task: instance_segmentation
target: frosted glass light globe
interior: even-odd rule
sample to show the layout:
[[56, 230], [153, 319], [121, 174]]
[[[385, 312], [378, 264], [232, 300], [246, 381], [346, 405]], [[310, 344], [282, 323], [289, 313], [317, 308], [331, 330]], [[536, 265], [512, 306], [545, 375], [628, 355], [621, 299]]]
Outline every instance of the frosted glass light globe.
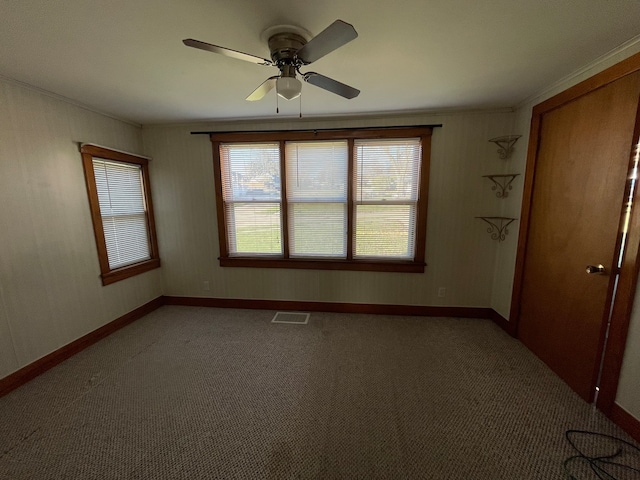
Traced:
[[287, 100], [291, 100], [300, 96], [301, 92], [302, 85], [300, 81], [296, 78], [292, 77], [279, 77], [276, 82], [276, 90], [278, 95], [283, 98]]

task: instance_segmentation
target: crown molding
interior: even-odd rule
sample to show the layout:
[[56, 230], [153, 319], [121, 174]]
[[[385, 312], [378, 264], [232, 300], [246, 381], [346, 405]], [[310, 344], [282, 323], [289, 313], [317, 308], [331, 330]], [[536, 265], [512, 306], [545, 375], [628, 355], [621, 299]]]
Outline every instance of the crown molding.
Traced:
[[536, 104], [578, 83], [583, 80], [596, 74], [634, 54], [640, 52], [640, 34], [603, 55], [570, 74], [563, 77], [536, 93], [527, 97], [514, 106], [514, 110], [520, 109], [530, 104]]

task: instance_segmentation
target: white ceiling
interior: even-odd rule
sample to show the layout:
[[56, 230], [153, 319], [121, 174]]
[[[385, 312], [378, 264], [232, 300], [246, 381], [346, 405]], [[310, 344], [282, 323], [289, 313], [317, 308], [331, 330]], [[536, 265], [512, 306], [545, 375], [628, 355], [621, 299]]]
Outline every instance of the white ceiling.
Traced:
[[[58, 94], [99, 111], [143, 124], [275, 116], [276, 96], [273, 90], [261, 102], [248, 102], [243, 99], [267, 77], [278, 73], [276, 68], [260, 66], [184, 46], [181, 39], [192, 38], [269, 58], [268, 47], [260, 39], [261, 32], [272, 25], [294, 24], [316, 35], [337, 18], [353, 24], [360, 37], [307, 67], [363, 91], [357, 99], [347, 100], [305, 83], [301, 107], [304, 115], [334, 115], [460, 108], [510, 107], [640, 34], [640, 1], [634, 0], [269, 0], [1, 0], [0, 5], [0, 75]], [[280, 101], [281, 116], [298, 115], [298, 101]]]

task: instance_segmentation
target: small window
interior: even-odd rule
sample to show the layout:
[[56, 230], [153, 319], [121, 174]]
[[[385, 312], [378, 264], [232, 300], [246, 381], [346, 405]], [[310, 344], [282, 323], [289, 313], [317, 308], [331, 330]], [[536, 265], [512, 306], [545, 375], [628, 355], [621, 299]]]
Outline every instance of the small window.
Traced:
[[81, 150], [94, 230], [96, 240], [103, 285], [113, 283], [160, 266], [149, 184], [148, 162], [146, 158], [91, 145], [82, 145]]
[[364, 270], [420, 273], [424, 271], [428, 177], [431, 128], [399, 128], [386, 130], [349, 130], [345, 131], [212, 134], [216, 182], [221, 266]]

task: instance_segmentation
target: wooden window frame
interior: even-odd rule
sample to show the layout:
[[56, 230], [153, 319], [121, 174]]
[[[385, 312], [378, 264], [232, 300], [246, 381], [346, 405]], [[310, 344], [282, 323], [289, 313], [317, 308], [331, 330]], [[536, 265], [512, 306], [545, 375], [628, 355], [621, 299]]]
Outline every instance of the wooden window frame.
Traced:
[[[425, 252], [430, 158], [432, 129], [428, 127], [401, 128], [271, 132], [210, 133], [210, 138], [212, 143], [216, 205], [220, 251], [219, 261], [221, 267], [276, 268], [332, 270], [373, 271], [381, 272], [425, 273]], [[347, 259], [289, 258], [288, 230], [286, 210], [282, 211], [283, 255], [276, 258], [269, 256], [229, 256], [227, 228], [223, 199], [220, 148], [221, 143], [243, 143], [280, 142], [281, 193], [283, 206], [287, 204], [286, 189], [286, 175], [284, 157], [284, 143], [288, 141], [312, 141], [315, 140], [348, 140], [348, 176]], [[382, 259], [353, 259], [353, 215], [354, 201], [353, 197], [354, 153], [354, 139], [389, 139], [392, 138], [421, 138], [421, 162], [417, 208], [415, 251], [414, 260]]]
[[[101, 273], [102, 285], [108, 285], [154, 269], [160, 267], [160, 262], [150, 186], [150, 179], [148, 165], [148, 159], [138, 156], [93, 145], [82, 145], [80, 149], [82, 158], [90, 209]], [[95, 178], [93, 164], [93, 157], [122, 163], [135, 164], [141, 166], [143, 192], [146, 208], [146, 217], [149, 242], [150, 258], [140, 262], [114, 269], [110, 268]]]

